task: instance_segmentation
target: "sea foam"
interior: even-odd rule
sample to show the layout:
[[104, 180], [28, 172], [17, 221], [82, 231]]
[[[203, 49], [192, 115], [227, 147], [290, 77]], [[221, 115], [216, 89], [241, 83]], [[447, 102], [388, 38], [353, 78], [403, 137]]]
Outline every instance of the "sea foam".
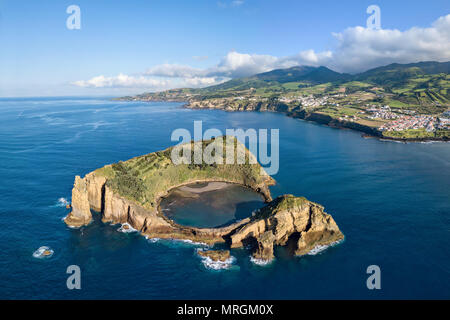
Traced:
[[69, 203], [66, 198], [62, 197], [60, 197], [57, 201], [55, 205], [55, 206], [60, 207], [64, 207], [69, 204]]
[[265, 266], [270, 264], [275, 260], [273, 259], [269, 260], [263, 259], [254, 258], [253, 256], [250, 256], [250, 261], [255, 264], [259, 266]]
[[49, 258], [54, 254], [54, 252], [50, 247], [46, 246], [42, 246], [36, 250], [33, 254], [33, 257], [36, 258], [40, 259]]
[[308, 255], [316, 255], [323, 252], [327, 249], [331, 247], [335, 246], [342, 242], [344, 240], [340, 240], [335, 242], [334, 242], [328, 245], [318, 245], [316, 246], [311, 250], [306, 254]]
[[205, 268], [215, 270], [223, 270], [230, 269], [233, 265], [233, 264], [236, 260], [236, 258], [232, 256], [228, 259], [224, 261], [214, 261], [209, 257], [199, 256], [201, 259], [201, 261]]
[[134, 229], [131, 225], [127, 223], [123, 223], [117, 230], [117, 231], [125, 233], [129, 233], [136, 232], [139, 230]]

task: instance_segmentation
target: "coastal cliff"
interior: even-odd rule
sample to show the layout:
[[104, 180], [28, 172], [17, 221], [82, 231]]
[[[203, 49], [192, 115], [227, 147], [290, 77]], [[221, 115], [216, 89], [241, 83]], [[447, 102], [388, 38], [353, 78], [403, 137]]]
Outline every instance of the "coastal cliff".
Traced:
[[[134, 228], [150, 236], [166, 237], [169, 230], [181, 237], [188, 238], [194, 234], [196, 238], [204, 238], [205, 234], [202, 230], [195, 230], [195, 228], [181, 228], [161, 214], [159, 208], [159, 203], [162, 197], [166, 196], [170, 190], [180, 186], [198, 182], [219, 181], [240, 184], [262, 194], [267, 201], [271, 200], [270, 192], [268, 187], [275, 182], [257, 162], [253, 155], [243, 145], [234, 138], [230, 141], [224, 139], [223, 146], [218, 144], [218, 140], [214, 139], [200, 142], [191, 142], [191, 151], [198, 147], [202, 150], [216, 146], [223, 147], [223, 164], [209, 164], [202, 162], [195, 164], [173, 164], [171, 158], [174, 147], [103, 167], [88, 174], [83, 178], [76, 176], [74, 186], [72, 190], [72, 211], [65, 219], [66, 224], [73, 227], [77, 227], [89, 224], [92, 219], [91, 209], [102, 213], [102, 222], [119, 223], [128, 223]], [[230, 142], [233, 146], [231, 150], [235, 155], [242, 155], [246, 158], [239, 164], [225, 164]], [[206, 241], [210, 241], [211, 234], [215, 238], [221, 237], [224, 232], [228, 232], [228, 227], [223, 230], [216, 229], [212, 232], [207, 232]]]
[[[149, 238], [181, 239], [213, 245], [220, 242], [225, 243], [234, 248], [250, 244], [253, 251], [253, 258], [270, 261], [273, 257], [273, 249], [275, 245], [285, 246], [289, 242], [295, 241], [295, 254], [302, 255], [319, 245], [329, 245], [341, 240], [343, 236], [332, 217], [323, 211], [323, 207], [300, 197], [285, 195], [272, 200], [268, 187], [276, 182], [257, 163], [251, 164], [252, 155], [244, 146], [234, 139], [234, 152], [239, 148], [244, 148], [247, 162], [233, 165], [226, 164], [200, 165], [183, 164], [175, 165], [167, 159], [173, 148], [131, 159], [117, 164], [109, 165], [89, 173], [83, 178], [76, 176], [72, 194], [72, 211], [64, 220], [66, 224], [72, 227], [78, 227], [89, 224], [92, 220], [91, 210], [100, 212], [104, 223], [127, 224]], [[160, 202], [173, 188], [197, 182], [211, 182], [218, 181], [240, 184], [262, 194], [268, 204], [252, 216], [223, 227], [215, 228], [199, 228], [180, 225], [164, 215], [160, 209]], [[213, 140], [198, 142], [207, 148]]]
[[186, 108], [193, 109], [215, 109], [229, 111], [245, 111], [268, 112], [277, 112], [282, 113], [290, 117], [318, 123], [332, 127], [350, 129], [358, 131], [374, 137], [383, 137], [382, 132], [375, 127], [355, 122], [340, 120], [319, 112], [313, 112], [297, 107], [294, 108], [286, 104], [276, 100], [258, 101], [253, 101], [239, 102], [233, 101], [231, 102], [225, 99], [211, 99], [213, 100], [189, 101], [185, 106]]
[[104, 202], [103, 198], [106, 179], [105, 177], [99, 176], [93, 172], [82, 178], [76, 175], [73, 189], [72, 190], [72, 211], [64, 220], [69, 226], [77, 227], [88, 224], [92, 220], [91, 209], [97, 211], [102, 211]]
[[331, 215], [325, 213], [323, 207], [302, 197], [296, 197], [292, 195], [283, 195], [274, 200], [266, 206], [259, 210], [249, 223], [237, 229], [235, 233], [231, 235], [231, 247], [239, 247], [252, 242], [256, 245], [252, 257], [263, 260], [269, 260], [273, 259], [273, 249], [274, 245], [284, 246], [290, 241], [294, 241], [295, 255], [304, 255], [313, 249], [318, 246], [327, 246], [342, 240], [344, 237]]

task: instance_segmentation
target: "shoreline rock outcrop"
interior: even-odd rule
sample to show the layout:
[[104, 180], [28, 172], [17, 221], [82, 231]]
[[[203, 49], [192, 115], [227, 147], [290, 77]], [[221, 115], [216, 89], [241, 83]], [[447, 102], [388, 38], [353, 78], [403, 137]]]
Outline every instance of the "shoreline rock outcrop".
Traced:
[[87, 179], [85, 178], [82, 179], [80, 176], [76, 176], [75, 179], [74, 186], [72, 190], [72, 210], [70, 214], [64, 219], [65, 223], [70, 226], [77, 227], [88, 224], [92, 219], [90, 202], [89, 201], [87, 185]]
[[274, 245], [286, 246], [289, 241], [294, 241], [295, 255], [304, 255], [319, 245], [323, 246], [330, 245], [343, 239], [344, 237], [331, 215], [324, 212], [324, 208], [318, 204], [309, 201], [305, 198], [291, 195], [284, 195], [277, 198], [264, 207], [252, 218], [250, 222], [237, 229], [231, 236], [231, 247], [234, 248], [253, 242], [255, 249], [253, 253], [253, 258], [264, 260], [269, 260], [273, 259], [273, 251]]
[[221, 262], [225, 262], [230, 259], [231, 255], [229, 250], [198, 250], [197, 252], [199, 256], [203, 257], [207, 257], [216, 262], [220, 261]]

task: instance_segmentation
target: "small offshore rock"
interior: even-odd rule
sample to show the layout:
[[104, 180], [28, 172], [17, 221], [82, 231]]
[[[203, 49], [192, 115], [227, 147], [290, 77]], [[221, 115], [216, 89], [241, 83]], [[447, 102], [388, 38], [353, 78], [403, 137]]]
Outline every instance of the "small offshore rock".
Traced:
[[46, 246], [42, 246], [36, 250], [33, 254], [33, 257], [36, 258], [40, 259], [43, 258], [48, 258], [52, 256], [54, 252], [50, 247]]
[[208, 257], [212, 260], [216, 262], [219, 261], [224, 262], [230, 259], [230, 251], [228, 250], [200, 250], [199, 249], [198, 254], [203, 257]]

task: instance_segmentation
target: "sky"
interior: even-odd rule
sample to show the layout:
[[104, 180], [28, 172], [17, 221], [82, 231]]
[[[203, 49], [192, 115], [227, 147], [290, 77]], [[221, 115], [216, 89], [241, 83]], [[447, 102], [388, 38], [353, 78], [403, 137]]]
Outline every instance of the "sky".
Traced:
[[[409, 1], [359, 0], [351, 1], [307, 0], [164, 0], [128, 1], [80, 0], [0, 0], [0, 97], [55, 96], [117, 96], [182, 87], [200, 87], [219, 83], [229, 79], [296, 65], [326, 66], [336, 71], [354, 73], [394, 62], [405, 63], [429, 60], [450, 61], [450, 0]], [[372, 15], [365, 12], [370, 5], [379, 5], [381, 16], [381, 29], [375, 30], [367, 27], [366, 20]], [[72, 5], [80, 7], [80, 29], [67, 29], [67, 21], [71, 14], [65, 11]]]

